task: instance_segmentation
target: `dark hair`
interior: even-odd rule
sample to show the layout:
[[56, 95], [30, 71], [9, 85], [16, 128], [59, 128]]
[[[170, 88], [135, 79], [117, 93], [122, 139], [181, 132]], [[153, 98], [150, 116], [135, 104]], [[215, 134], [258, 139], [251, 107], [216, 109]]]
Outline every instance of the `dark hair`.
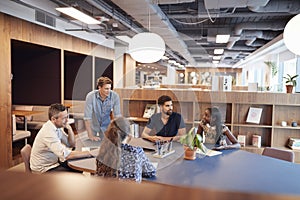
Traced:
[[98, 90], [100, 86], [101, 87], [106, 84], [112, 84], [112, 80], [110, 78], [106, 77], [101, 77], [97, 79], [97, 88]]
[[[210, 112], [211, 116], [211, 121], [210, 124], [214, 126], [216, 126], [216, 138], [215, 138], [218, 143], [221, 138], [222, 130], [222, 116], [220, 110], [219, 111], [218, 107], [211, 107], [213, 108], [208, 108], [206, 109]], [[215, 120], [212, 121], [212, 119], [213, 119]], [[212, 123], [213, 122], [213, 125]]]
[[111, 122], [106, 132], [105, 131], [105, 136], [101, 144], [101, 149], [100, 147], [99, 153], [96, 159], [97, 159], [97, 166], [101, 166], [101, 171], [96, 170], [98, 174], [106, 174], [103, 176], [117, 176], [117, 172], [120, 164], [121, 156], [121, 144], [128, 135], [130, 132], [130, 124], [129, 120], [123, 117], [119, 117], [111, 121]]
[[53, 104], [51, 104], [49, 108], [48, 113], [49, 120], [51, 120], [52, 116], [53, 117], [57, 118], [59, 113], [65, 111], [66, 109], [66, 107], [64, 105], [57, 103]]
[[164, 103], [168, 101], [172, 101], [171, 97], [170, 97], [166, 95], [163, 95], [159, 97], [158, 100], [158, 105], [164, 105]]

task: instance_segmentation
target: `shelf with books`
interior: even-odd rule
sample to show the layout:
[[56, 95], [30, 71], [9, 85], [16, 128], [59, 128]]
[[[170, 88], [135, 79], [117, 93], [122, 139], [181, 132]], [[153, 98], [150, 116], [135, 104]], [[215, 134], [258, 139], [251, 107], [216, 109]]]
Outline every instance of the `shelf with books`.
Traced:
[[298, 129], [277, 129], [273, 131], [273, 135], [272, 133], [274, 140], [273, 138], [272, 146], [277, 147], [287, 147], [289, 139], [290, 138], [294, 138], [299, 139], [300, 137], [300, 130]]
[[253, 127], [247, 127], [233, 126], [233, 128], [231, 130], [233, 134], [237, 137], [239, 135], [245, 135], [246, 139], [245, 140], [245, 144], [246, 146], [253, 145], [252, 142], [253, 136], [256, 135], [261, 136], [261, 146], [271, 146], [272, 128]]
[[[246, 146], [244, 149], [253, 152], [260, 152], [263, 147], [269, 147], [288, 148], [287, 144], [290, 137], [300, 139], [300, 94], [271, 93], [253, 92], [239, 92], [235, 91], [229, 92], [208, 91], [176, 89], [165, 89], [161, 88], [154, 90], [130, 89], [122, 89], [116, 90], [120, 96], [124, 116], [142, 118], [146, 104], [156, 103], [158, 97], [162, 95], [169, 95], [173, 99], [174, 111], [181, 113], [183, 116], [188, 129], [191, 127], [197, 127], [206, 108], [217, 106], [221, 110], [224, 123], [228, 126], [235, 136], [242, 135], [246, 135]], [[258, 123], [249, 123], [248, 117], [250, 108], [257, 108], [261, 109], [260, 119]], [[252, 135], [261, 136], [261, 148], [252, 146]], [[296, 162], [300, 162], [300, 150], [294, 150], [299, 152], [296, 156]], [[281, 126], [281, 121], [286, 121], [288, 126]], [[297, 123], [296, 127], [291, 126], [292, 121]], [[140, 120], [141, 125], [146, 123]], [[130, 109], [125, 107], [130, 105]]]
[[122, 104], [122, 108], [124, 118], [125, 117], [130, 117], [143, 118], [144, 113], [145, 109], [148, 104], [156, 104], [156, 101], [154, 100], [149, 100], [131, 99], [123, 99]]

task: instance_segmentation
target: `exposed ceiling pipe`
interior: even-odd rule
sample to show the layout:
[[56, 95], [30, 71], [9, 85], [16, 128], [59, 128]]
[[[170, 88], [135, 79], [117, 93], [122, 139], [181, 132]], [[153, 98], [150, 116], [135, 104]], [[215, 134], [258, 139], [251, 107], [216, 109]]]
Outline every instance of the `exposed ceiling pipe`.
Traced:
[[253, 47], [239, 46], [235, 46], [230, 50], [241, 51], [253, 51], [257, 49]]
[[106, 13], [106, 14], [110, 16], [116, 20], [119, 21], [125, 26], [129, 29], [137, 33], [141, 32], [141, 28], [140, 28], [129, 20], [117, 11], [112, 8], [106, 4], [102, 1], [96, 0], [84, 0], [86, 1], [90, 4]]
[[241, 23], [235, 26], [234, 33], [236, 35], [241, 35], [241, 34], [244, 29], [247, 30], [272, 30], [274, 31], [279, 30], [283, 30], [286, 24], [286, 22], [281, 22], [282, 21], [278, 22], [274, 22], [270, 23], [263, 22], [265, 23]]
[[173, 4], [186, 3], [195, 2], [195, 0], [153, 0], [153, 3], [160, 4]]
[[255, 42], [257, 38], [265, 40], [271, 40], [278, 35], [278, 33], [269, 31], [270, 32], [264, 31], [256, 31], [258, 30], [253, 31], [249, 30], [244, 30], [242, 34], [241, 40], [246, 39], [248, 40], [244, 43], [248, 46], [261, 46], [265, 44], [265, 41]]
[[251, 6], [247, 7], [252, 11], [254, 12], [273, 13], [283, 12], [287, 13], [298, 14], [300, 11], [299, 6], [300, 8], [300, 1], [298, 0], [284, 0], [286, 1], [278, 0], [272, 0], [265, 6], [259, 6], [253, 7], [255, 6]]
[[240, 7], [241, 8], [250, 6], [254, 7], [259, 6], [264, 6], [268, 4], [269, 0], [204, 0], [204, 2], [206, 9], [212, 9], [229, 8], [236, 8]]
[[[128, 1], [120, 0], [112, 0], [112, 2], [119, 6], [123, 10], [130, 15], [146, 28], [150, 29], [151, 32], [159, 34], [164, 40], [170, 49], [178, 53], [186, 60], [192, 65], [196, 65], [195, 61], [188, 50], [187, 46], [181, 38], [176, 30], [165, 15], [161, 10], [157, 4], [151, 4], [150, 0], [132, 0]], [[148, 24], [150, 20], [151, 24]]]
[[228, 49], [232, 49], [236, 42], [240, 40], [240, 36], [236, 36], [238, 37], [230, 37], [230, 41], [227, 43], [227, 47]]
[[258, 39], [254, 37], [253, 39], [249, 40], [248, 39], [245, 43], [247, 46], [258, 47], [262, 46], [266, 44], [266, 41], [262, 40], [256, 40]]

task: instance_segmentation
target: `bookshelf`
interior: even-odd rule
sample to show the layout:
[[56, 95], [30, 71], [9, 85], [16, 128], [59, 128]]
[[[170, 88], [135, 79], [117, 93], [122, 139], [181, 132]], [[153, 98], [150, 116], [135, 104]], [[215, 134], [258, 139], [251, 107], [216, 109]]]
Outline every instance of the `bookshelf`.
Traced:
[[[121, 103], [121, 109], [125, 117], [128, 117], [140, 125], [140, 132], [149, 119], [142, 118], [146, 104], [155, 104], [159, 96], [164, 95], [168, 95], [172, 98], [174, 111], [181, 113], [184, 118], [187, 128], [187, 130], [192, 127], [197, 127], [203, 113], [206, 108], [214, 106], [218, 106], [222, 113], [224, 123], [228, 126], [235, 136], [242, 135], [246, 135], [246, 141], [245, 145], [242, 149], [252, 152], [261, 154], [264, 147], [275, 147], [285, 149], [289, 149], [287, 146], [289, 137], [300, 138], [300, 94], [273, 93], [234, 91], [229, 92], [209, 91], [205, 91], [197, 89], [160, 88], [155, 90], [139, 89], [114, 89], [120, 95]], [[259, 123], [247, 123], [246, 120], [250, 107], [258, 108], [262, 108], [261, 118]], [[261, 149], [252, 145], [252, 135], [261, 135]], [[296, 158], [295, 161], [300, 163], [300, 150], [294, 150]], [[292, 120], [298, 123], [298, 127], [291, 127]], [[286, 121], [288, 126], [281, 126], [281, 121]]]

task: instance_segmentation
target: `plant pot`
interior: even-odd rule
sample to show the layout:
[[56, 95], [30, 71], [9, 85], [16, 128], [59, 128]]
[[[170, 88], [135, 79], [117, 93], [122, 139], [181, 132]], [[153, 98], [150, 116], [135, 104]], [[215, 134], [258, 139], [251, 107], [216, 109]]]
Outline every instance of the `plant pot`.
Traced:
[[190, 148], [186, 146], [184, 146], [184, 153], [185, 151], [184, 159], [189, 160], [195, 160], [196, 158], [196, 152], [197, 148], [196, 147], [193, 149]]
[[288, 93], [292, 93], [293, 89], [293, 85], [286, 85], [286, 92]]

